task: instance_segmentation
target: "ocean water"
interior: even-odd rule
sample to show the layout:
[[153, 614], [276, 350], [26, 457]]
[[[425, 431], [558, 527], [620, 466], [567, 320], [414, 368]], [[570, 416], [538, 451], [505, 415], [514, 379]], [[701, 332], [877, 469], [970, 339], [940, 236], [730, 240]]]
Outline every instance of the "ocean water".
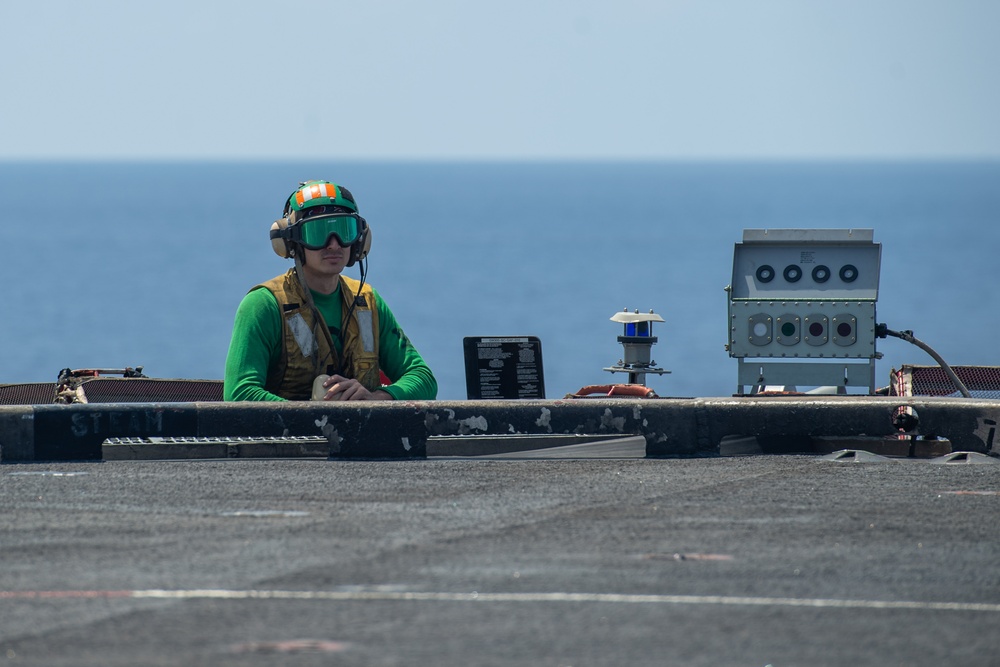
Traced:
[[[541, 338], [547, 398], [557, 398], [588, 384], [625, 381], [601, 370], [621, 359], [620, 326], [608, 319], [621, 308], [654, 310], [666, 320], [655, 327], [654, 360], [673, 373], [647, 381], [662, 396], [721, 396], [735, 392], [737, 364], [723, 348], [728, 336], [725, 286], [731, 282], [733, 251], [745, 228], [871, 228], [883, 249], [877, 319], [895, 330], [909, 329], [952, 364], [999, 365], [1000, 303], [1000, 163], [293, 163], [0, 163], [0, 274], [8, 287], [0, 333], [0, 383], [53, 381], [61, 368], [142, 366], [149, 377], [221, 378], [236, 305], [251, 286], [284, 271], [290, 264], [271, 253], [267, 231], [298, 180], [330, 179], [351, 188], [374, 232], [368, 279], [379, 290], [438, 377], [441, 399], [466, 398], [462, 338], [475, 335], [534, 335]], [[878, 342], [877, 383], [887, 384], [890, 369], [905, 364], [934, 364], [926, 352], [891, 337]]]

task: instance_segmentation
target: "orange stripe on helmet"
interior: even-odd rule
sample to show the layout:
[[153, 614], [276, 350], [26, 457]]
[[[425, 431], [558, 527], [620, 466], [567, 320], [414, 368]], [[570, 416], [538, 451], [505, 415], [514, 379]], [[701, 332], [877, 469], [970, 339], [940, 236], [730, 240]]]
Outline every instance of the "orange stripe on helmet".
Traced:
[[326, 197], [332, 199], [337, 199], [337, 190], [335, 185], [330, 183], [318, 183], [299, 189], [295, 194], [295, 200], [298, 206], [302, 207], [306, 201], [321, 197]]

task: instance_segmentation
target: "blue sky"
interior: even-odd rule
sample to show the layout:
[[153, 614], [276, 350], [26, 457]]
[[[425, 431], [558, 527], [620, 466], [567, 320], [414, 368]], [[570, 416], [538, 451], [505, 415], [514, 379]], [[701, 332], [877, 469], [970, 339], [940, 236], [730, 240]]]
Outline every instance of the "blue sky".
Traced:
[[4, 2], [0, 8], [0, 159], [577, 159], [1000, 158], [1000, 39], [1000, 2], [989, 0], [705, 0], [595, 2], [590, 0], [452, 0], [283, 3], [267, 0], [173, 0], [166, 2], [51, 0], [44, 3]]

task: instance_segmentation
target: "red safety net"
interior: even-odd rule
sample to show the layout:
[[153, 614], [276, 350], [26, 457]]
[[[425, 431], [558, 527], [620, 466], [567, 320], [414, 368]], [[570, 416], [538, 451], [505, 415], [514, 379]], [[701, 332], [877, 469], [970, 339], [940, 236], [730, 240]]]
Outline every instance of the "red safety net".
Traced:
[[[80, 390], [87, 403], [147, 403], [170, 402], [200, 402], [221, 401], [223, 397], [223, 382], [218, 380], [155, 379], [147, 378], [112, 378], [97, 377], [90, 379], [81, 379]], [[55, 402], [57, 383], [0, 384], [0, 405], [28, 405], [51, 404]]]
[[223, 382], [219, 380], [182, 380], [139, 378], [96, 378], [82, 383], [83, 393], [89, 403], [147, 403], [164, 402], [221, 401], [223, 397]]
[[56, 383], [49, 382], [45, 383], [33, 383], [0, 385], [0, 405], [18, 405], [49, 404], [54, 403]]
[[[962, 396], [943, 368], [936, 366], [916, 366], [904, 365], [900, 370], [893, 370], [890, 394], [904, 396]], [[954, 372], [966, 387], [973, 398], [1000, 398], [1000, 367], [990, 366], [951, 366]]]

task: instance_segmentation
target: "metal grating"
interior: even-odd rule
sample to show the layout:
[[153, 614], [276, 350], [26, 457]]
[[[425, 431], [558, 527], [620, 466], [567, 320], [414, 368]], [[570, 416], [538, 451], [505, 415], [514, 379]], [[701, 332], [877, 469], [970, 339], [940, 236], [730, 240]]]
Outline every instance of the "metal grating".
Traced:
[[50, 382], [46, 383], [30, 383], [22, 384], [0, 385], [0, 405], [24, 405], [47, 404], [53, 403], [55, 395], [56, 383]]
[[255, 437], [243, 436], [221, 437], [176, 436], [178, 437], [121, 437], [107, 438], [102, 444], [107, 445], [138, 445], [161, 444], [239, 444], [252, 443], [309, 444], [325, 444], [329, 442], [327, 438], [320, 436], [263, 436]]
[[219, 380], [181, 380], [138, 378], [96, 378], [83, 383], [82, 388], [88, 402], [93, 403], [137, 403], [221, 401], [223, 397], [223, 382]]
[[[891, 393], [895, 395], [908, 396], [961, 396], [959, 392], [943, 369], [937, 366], [914, 366], [904, 365], [901, 369], [893, 371]], [[951, 368], [968, 389], [973, 398], [1000, 398], [1000, 366], [952, 366]]]

